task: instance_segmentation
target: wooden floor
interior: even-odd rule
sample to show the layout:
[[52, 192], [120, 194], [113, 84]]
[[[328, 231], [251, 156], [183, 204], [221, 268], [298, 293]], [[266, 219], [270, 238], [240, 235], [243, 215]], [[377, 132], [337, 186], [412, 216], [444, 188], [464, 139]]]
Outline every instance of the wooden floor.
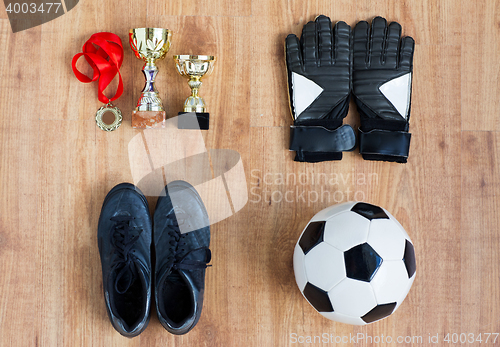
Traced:
[[[429, 338], [437, 335], [441, 346], [447, 334], [466, 334], [467, 341], [481, 337], [484, 345], [490, 345], [500, 329], [500, 0], [317, 0], [313, 1], [285, 0], [172, 0], [141, 2], [83, 0], [66, 15], [40, 26], [13, 35], [4, 7], [0, 5], [0, 301], [0, 346], [288, 346], [313, 336], [334, 336], [330, 342], [305, 345], [335, 345], [336, 336], [404, 337], [415, 345], [430, 346]], [[127, 43], [129, 27], [163, 26], [173, 31], [172, 47], [165, 61], [159, 63], [158, 87], [170, 118], [176, 115], [189, 91], [185, 81], [176, 73], [171, 54], [214, 54], [218, 59], [213, 75], [206, 79], [201, 91], [211, 111], [211, 129], [203, 135], [208, 149], [228, 148], [240, 153], [245, 171], [249, 200], [244, 208], [231, 217], [212, 226], [213, 267], [207, 270], [206, 295], [202, 317], [193, 332], [176, 337], [163, 330], [154, 313], [147, 330], [135, 339], [125, 339], [112, 328], [105, 311], [96, 233], [99, 213], [105, 194], [117, 183], [133, 180], [128, 157], [128, 143], [138, 132], [130, 127], [130, 115], [142, 87], [141, 63], [134, 57]], [[287, 148], [290, 122], [283, 45], [287, 33], [299, 34], [303, 25], [320, 13], [351, 24], [380, 15], [402, 24], [404, 33], [416, 38], [411, 125], [412, 143], [407, 165], [364, 161], [357, 152], [345, 154], [343, 161], [314, 164], [296, 163]], [[407, 299], [392, 317], [362, 328], [324, 320], [303, 298], [293, 279], [292, 250], [305, 224], [318, 211], [334, 203], [355, 198], [384, 206], [402, 223], [416, 246], [417, 277]], [[125, 43], [125, 58], [122, 70], [126, 91], [116, 103], [125, 114], [123, 126], [111, 134], [98, 130], [92, 117], [101, 105], [97, 100], [97, 85], [81, 84], [72, 73], [70, 61], [91, 34], [106, 30], [118, 34]], [[327, 183], [312, 179], [322, 173], [337, 174], [338, 180]], [[308, 192], [331, 191], [330, 199], [307, 199]], [[278, 179], [295, 174], [310, 178], [298, 183]], [[359, 126], [359, 118], [353, 104], [347, 122]], [[293, 198], [280, 199], [288, 190], [300, 195]], [[372, 345], [369, 340], [350, 343], [342, 345]]]

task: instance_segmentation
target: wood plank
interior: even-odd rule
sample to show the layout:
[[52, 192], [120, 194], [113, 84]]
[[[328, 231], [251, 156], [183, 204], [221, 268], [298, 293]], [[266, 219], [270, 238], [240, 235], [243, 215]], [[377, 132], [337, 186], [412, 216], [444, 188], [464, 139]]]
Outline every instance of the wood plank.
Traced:
[[500, 282], [498, 274], [500, 270], [500, 256], [498, 250], [500, 246], [499, 206], [498, 197], [500, 193], [499, 165], [500, 143], [500, 137], [498, 133], [488, 132], [467, 132], [462, 133], [462, 173], [461, 236], [462, 240], [461, 253], [461, 305], [462, 331], [471, 331], [477, 334], [500, 330], [500, 323], [498, 319], [500, 312]]
[[[8, 15], [6, 11], [6, 8], [4, 3], [3, 3], [1, 4], [0, 5], [0, 20], [7, 19], [8, 19]], [[10, 29], [10, 25], [9, 23], [9, 27]]]
[[500, 6], [500, 1], [487, 0], [472, 2], [462, 1], [462, 26], [463, 30], [462, 49], [462, 130], [500, 130], [500, 116], [499, 112], [500, 102], [498, 96], [500, 92], [500, 69], [497, 58], [500, 54]]
[[[38, 297], [37, 267], [38, 237], [38, 226], [37, 222], [39, 189], [37, 183], [39, 163], [38, 158], [38, 122], [29, 123], [23, 126], [6, 126], [3, 122], [0, 126], [0, 171], [2, 196], [0, 200], [0, 270], [2, 274], [0, 282], [0, 289], [2, 294], [0, 298], [0, 345], [35, 346], [38, 333], [38, 315], [40, 304]], [[19, 340], [19, 331], [25, 331], [25, 337]], [[22, 108], [27, 111], [34, 105], [28, 105]]]
[[[177, 16], [214, 16], [237, 17], [249, 16], [252, 15], [251, 1], [241, 1], [219, 0], [208, 2], [201, 2], [193, 0], [174, 0], [176, 1], [162, 2], [149, 2], [147, 8], [149, 17], [172, 15]], [[201, 32], [196, 34], [203, 34]]]
[[461, 42], [461, 24], [459, 19], [462, 15], [460, 3], [454, 0], [425, 0], [416, 2], [392, 0], [387, 1], [383, 0], [363, 0], [358, 2], [357, 13], [357, 20], [365, 20], [369, 22], [376, 16], [382, 16], [390, 22], [397, 21], [402, 25], [403, 35], [412, 36], [415, 40], [417, 44], [428, 44], [459, 45]]
[[[96, 259], [96, 218], [90, 218], [93, 204], [95, 168], [94, 136], [88, 136], [95, 131], [94, 122], [90, 121], [60, 121], [41, 121], [40, 130], [40, 162], [41, 170], [38, 185], [40, 189], [40, 210], [38, 221], [40, 237], [39, 248], [40, 259], [37, 265], [38, 280], [40, 284], [39, 292], [40, 308], [37, 319], [41, 324], [40, 345], [67, 345], [73, 343], [84, 345], [91, 343], [93, 327], [91, 318], [97, 308], [104, 308], [96, 303], [99, 296], [91, 295], [100, 282], [92, 281], [90, 276], [94, 268], [92, 260]], [[77, 154], [82, 152], [86, 152], [85, 157]], [[57, 137], [58, 141], [52, 141]]]
[[[36, 61], [33, 69], [25, 69], [24, 57], [39, 50], [40, 30], [38, 29], [13, 35], [8, 21], [1, 19], [0, 24], [0, 45], [9, 59], [0, 59], [0, 108], [2, 112], [0, 119], [0, 200], [0, 268], [0, 283], [0, 345], [32, 346], [36, 343], [39, 302], [38, 297], [37, 270], [36, 266], [38, 246], [38, 226], [37, 222], [39, 189], [37, 182], [39, 175], [38, 103], [40, 99], [38, 86], [39, 80]], [[20, 331], [26, 331], [25, 339], [19, 339]], [[17, 47], [28, 47], [25, 52]], [[27, 99], [33, 102], [22, 102]]]

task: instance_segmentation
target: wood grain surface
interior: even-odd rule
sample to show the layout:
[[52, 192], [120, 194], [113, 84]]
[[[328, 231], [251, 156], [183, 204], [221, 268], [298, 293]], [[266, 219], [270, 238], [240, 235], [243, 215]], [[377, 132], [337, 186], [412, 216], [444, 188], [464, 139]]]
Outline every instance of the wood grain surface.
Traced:
[[[450, 345], [443, 340], [464, 334], [468, 345], [500, 345], [500, 317], [500, 63], [500, 0], [337, 0], [275, 0], [201, 1], [191, 0], [132, 2], [82, 0], [73, 10], [51, 22], [13, 35], [4, 5], [0, 4], [0, 263], [0, 346], [15, 346], [313, 346], [415, 346]], [[173, 31], [172, 47], [165, 60], [159, 62], [157, 85], [169, 118], [176, 116], [189, 92], [186, 80], [175, 71], [172, 54], [204, 54], [218, 56], [213, 74], [205, 78], [200, 93], [206, 100], [210, 114], [210, 129], [201, 135], [207, 149], [231, 149], [241, 157], [246, 177], [239, 182], [249, 199], [244, 208], [212, 226], [212, 267], [207, 269], [204, 311], [196, 328], [184, 336], [173, 336], [163, 329], [154, 312], [147, 330], [134, 339], [124, 338], [113, 329], [105, 312], [96, 225], [105, 195], [117, 183], [133, 181], [129, 145], [141, 132], [130, 127], [130, 116], [143, 85], [141, 65], [128, 46], [128, 29], [147, 26], [166, 27]], [[416, 39], [411, 120], [412, 142], [408, 164], [363, 161], [358, 152], [345, 153], [342, 161], [311, 164], [294, 162], [288, 149], [290, 117], [284, 59], [284, 39], [288, 33], [300, 34], [302, 26], [320, 13], [351, 24], [381, 15], [402, 25], [404, 34]], [[377, 204], [389, 210], [404, 226], [416, 246], [417, 277], [407, 299], [390, 318], [359, 328], [330, 321], [316, 313], [302, 296], [295, 283], [292, 264], [293, 247], [306, 224], [317, 211], [336, 203], [357, 199]], [[116, 103], [124, 113], [123, 126], [108, 134], [95, 127], [94, 114], [101, 104], [97, 99], [97, 85], [80, 83], [71, 72], [71, 59], [93, 33], [110, 30], [124, 41], [125, 59], [121, 70], [125, 86], [124, 94]], [[352, 102], [346, 122], [359, 126], [359, 116]], [[335, 337], [364, 336], [359, 342], [335, 343]], [[157, 197], [149, 193], [148, 200], [153, 211]], [[221, 202], [211, 197], [204, 203], [216, 205]], [[323, 174], [336, 180], [320, 180]], [[437, 335], [439, 343], [428, 340]], [[394, 341], [378, 340], [383, 336]]]

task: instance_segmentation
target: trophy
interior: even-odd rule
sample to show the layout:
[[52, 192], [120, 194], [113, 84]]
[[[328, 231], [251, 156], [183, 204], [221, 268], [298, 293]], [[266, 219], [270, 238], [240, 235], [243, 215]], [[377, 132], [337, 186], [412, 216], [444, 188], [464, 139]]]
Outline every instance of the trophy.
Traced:
[[[214, 56], [198, 55], [174, 55], [177, 70], [180, 75], [189, 78], [188, 84], [191, 89], [191, 95], [185, 100], [183, 112], [179, 112], [178, 124], [178, 128], [183, 129], [195, 129], [199, 127], [199, 129], [207, 130], [209, 127], [209, 113], [206, 112], [206, 105], [204, 100], [199, 95], [199, 89], [202, 83], [201, 79], [204, 75], [208, 75], [212, 72], [216, 58]], [[181, 116], [187, 113], [194, 113], [195, 117]], [[197, 119], [198, 124], [193, 124], [193, 119]]]
[[165, 125], [166, 114], [157, 90], [155, 86], [155, 78], [158, 72], [158, 68], [155, 64], [156, 61], [164, 58], [170, 47], [171, 33], [169, 30], [160, 28], [136, 28], [129, 31], [129, 39], [130, 45], [137, 58], [145, 61], [142, 71], [146, 80], [145, 86], [138, 101], [137, 106], [132, 115], [132, 127], [140, 129], [151, 128], [163, 128]]

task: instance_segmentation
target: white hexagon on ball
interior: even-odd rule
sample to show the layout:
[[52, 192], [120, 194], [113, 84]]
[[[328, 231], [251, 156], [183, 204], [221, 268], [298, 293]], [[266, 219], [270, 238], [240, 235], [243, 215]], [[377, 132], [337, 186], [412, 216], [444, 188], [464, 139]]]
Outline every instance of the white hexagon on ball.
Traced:
[[377, 301], [370, 283], [347, 278], [346, 278], [332, 289], [328, 293], [333, 308], [335, 312], [351, 317], [361, 317], [372, 309], [377, 305]]
[[300, 290], [303, 291], [305, 286], [307, 283], [307, 278], [305, 269], [304, 254], [302, 250], [298, 244], [297, 244], [295, 248], [294, 254], [293, 257], [293, 264], [296, 282]]
[[325, 228], [324, 237], [324, 241], [343, 252], [361, 243], [366, 242], [369, 234], [370, 222], [369, 220], [359, 215], [346, 210], [345, 212], [339, 213], [328, 219]]
[[346, 277], [343, 253], [324, 242], [322, 242], [306, 254], [304, 258], [306, 277], [307, 275], [308, 282], [323, 290], [328, 291]]
[[367, 241], [374, 250], [385, 260], [402, 260], [405, 246], [405, 237], [400, 228], [399, 225], [395, 224], [393, 220], [389, 219], [376, 219], [371, 221]]
[[383, 303], [397, 302], [402, 297], [404, 298], [409, 291], [411, 286], [411, 282], [409, 278], [403, 261], [401, 260], [385, 261], [384, 261], [374, 277], [370, 283], [373, 289], [378, 302]]

